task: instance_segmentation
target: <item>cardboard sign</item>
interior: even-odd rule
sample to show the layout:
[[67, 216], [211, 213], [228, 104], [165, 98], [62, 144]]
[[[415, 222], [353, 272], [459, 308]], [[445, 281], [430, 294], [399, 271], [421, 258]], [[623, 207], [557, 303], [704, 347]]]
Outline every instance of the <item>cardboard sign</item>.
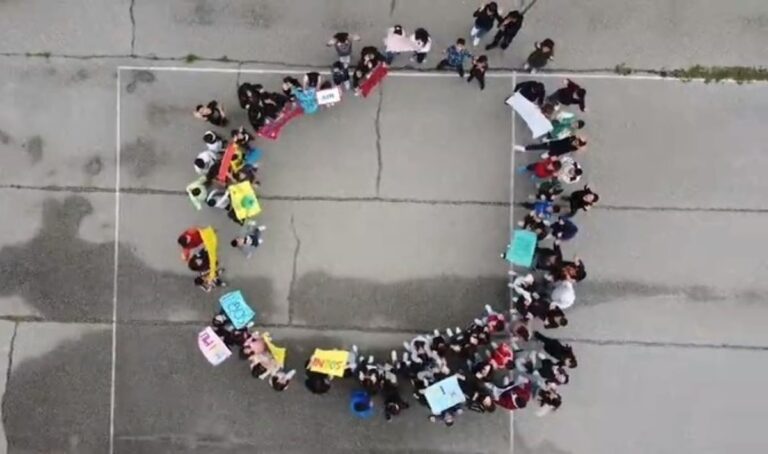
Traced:
[[253, 187], [249, 181], [245, 181], [228, 186], [231, 204], [237, 218], [242, 221], [257, 216], [261, 211], [260, 205], [254, 191]]
[[320, 373], [323, 373], [331, 376], [342, 377], [348, 361], [349, 353], [348, 351], [340, 350], [328, 350], [316, 349], [310, 360], [309, 370]]
[[240, 329], [244, 327], [255, 318], [255, 313], [245, 301], [242, 295], [241, 291], [237, 290], [221, 296], [219, 300], [222, 308], [236, 329]]
[[269, 351], [272, 355], [275, 360], [280, 366], [280, 367], [284, 367], [285, 363], [286, 352], [286, 348], [280, 348], [273, 344], [271, 337], [268, 333], [263, 333], [262, 337]]
[[215, 366], [219, 365], [231, 355], [231, 351], [227, 347], [221, 338], [219, 338], [211, 327], [207, 327], [198, 334], [198, 346], [200, 350], [209, 362], [211, 364]]
[[536, 247], [538, 242], [537, 235], [533, 232], [527, 230], [517, 229], [513, 233], [513, 237], [511, 242], [507, 249], [505, 258], [512, 264], [527, 267], [531, 266]]
[[[202, 206], [202, 202], [206, 200], [208, 193], [207, 189], [204, 183], [207, 179], [205, 177], [201, 177], [190, 184], [186, 187], [186, 191], [193, 205], [197, 210], [201, 210]], [[192, 190], [196, 188], [200, 190], [200, 195], [196, 196], [192, 194]]]
[[388, 67], [383, 63], [379, 63], [368, 75], [359, 85], [363, 97], [367, 97], [377, 85], [381, 83], [388, 74]]
[[291, 104], [287, 107], [286, 107], [276, 120], [266, 124], [257, 131], [258, 136], [272, 140], [276, 140], [280, 134], [285, 125], [295, 118], [302, 115], [304, 113], [301, 107], [297, 104]]
[[453, 375], [434, 384], [425, 389], [424, 395], [434, 415], [437, 415], [454, 406], [465, 402], [465, 396], [459, 385], [457, 377]]
[[210, 280], [215, 279], [218, 273], [218, 268], [217, 245], [218, 242], [215, 230], [210, 226], [199, 230], [204, 247], [208, 253], [210, 266], [210, 274], [206, 277]]
[[[239, 150], [239, 147], [233, 142], [228, 145], [226, 149], [223, 157], [221, 163], [216, 179], [222, 184], [226, 184], [228, 174], [231, 166], [236, 154]], [[242, 151], [240, 151], [241, 157], [242, 155]]]
[[505, 102], [513, 108], [523, 119], [531, 130], [533, 138], [538, 138], [550, 132], [553, 128], [551, 123], [542, 113], [539, 107], [524, 97], [521, 93], [518, 92], [508, 98]]
[[341, 91], [339, 87], [335, 87], [323, 90], [317, 91], [317, 103], [320, 105], [334, 104], [341, 101]]

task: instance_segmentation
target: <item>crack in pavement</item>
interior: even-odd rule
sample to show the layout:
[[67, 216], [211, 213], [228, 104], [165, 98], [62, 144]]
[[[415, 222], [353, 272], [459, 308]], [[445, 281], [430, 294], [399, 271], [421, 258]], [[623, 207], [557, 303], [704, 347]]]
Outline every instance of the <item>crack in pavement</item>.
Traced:
[[130, 49], [131, 51], [131, 55], [134, 55], [135, 46], [136, 32], [136, 23], [134, 13], [135, 0], [131, 0], [129, 8], [129, 14], [132, 26], [131, 43]]
[[294, 308], [293, 301], [293, 294], [294, 292], [297, 274], [297, 264], [301, 246], [301, 241], [295, 226], [295, 217], [293, 213], [290, 220], [290, 224], [293, 236], [296, 242], [293, 258], [292, 271], [291, 280], [289, 284], [288, 303], [288, 324], [292, 323], [293, 319], [293, 312]]
[[13, 357], [15, 345], [15, 342], [18, 330], [19, 322], [15, 322], [13, 331], [9, 345], [8, 357], [6, 375], [5, 388], [0, 406], [0, 411], [2, 414], [2, 421], [3, 427], [7, 427], [7, 422], [8, 412], [6, 408], [6, 398], [8, 394], [8, 389], [10, 382], [13, 364]]
[[378, 165], [376, 179], [376, 195], [380, 196], [380, 188], [383, 166], [381, 139], [382, 135], [381, 134], [380, 121], [383, 102], [383, 85], [379, 89], [379, 97], [375, 120], [376, 145], [377, 157], [377, 163]]
[[396, 7], [396, 0], [391, 0], [389, 12], [389, 16], [392, 17], [395, 9]]

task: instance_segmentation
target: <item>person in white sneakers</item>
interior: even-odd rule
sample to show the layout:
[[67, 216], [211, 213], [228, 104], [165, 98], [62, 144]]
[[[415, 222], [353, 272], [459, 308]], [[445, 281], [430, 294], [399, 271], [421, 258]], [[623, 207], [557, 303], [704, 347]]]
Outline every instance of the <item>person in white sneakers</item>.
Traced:
[[501, 23], [502, 21], [497, 3], [492, 1], [484, 4], [473, 13], [474, 23], [470, 33], [470, 35], [473, 39], [473, 46], [478, 46], [483, 37], [492, 29], [495, 23]]

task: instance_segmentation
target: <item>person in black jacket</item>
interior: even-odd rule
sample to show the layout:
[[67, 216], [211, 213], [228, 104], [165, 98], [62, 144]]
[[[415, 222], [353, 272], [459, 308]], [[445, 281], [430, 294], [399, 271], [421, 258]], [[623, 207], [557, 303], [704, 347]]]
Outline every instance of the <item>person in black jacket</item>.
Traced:
[[564, 365], [570, 368], [574, 368], [577, 367], [577, 361], [575, 355], [571, 346], [567, 344], [562, 343], [556, 339], [545, 336], [538, 332], [534, 332], [534, 338], [542, 342], [543, 349], [548, 355], [556, 360], [559, 365]]
[[523, 151], [546, 150], [546, 153], [542, 154], [542, 159], [561, 156], [571, 152], [575, 152], [584, 150], [587, 144], [587, 140], [581, 136], [571, 136], [563, 139], [537, 144], [531, 144], [526, 146], [514, 145], [514, 149], [517, 151]]
[[473, 39], [473, 46], [477, 46], [483, 37], [485, 35], [491, 30], [496, 22], [501, 22], [502, 20], [499, 14], [497, 3], [492, 1], [483, 5], [474, 12], [473, 16], [475, 19], [470, 34]]
[[599, 201], [599, 195], [591, 190], [586, 184], [583, 189], [572, 192], [570, 195], [564, 196], [561, 198], [569, 202], [570, 213], [565, 216], [567, 217], [572, 217], [580, 210], [587, 211]]
[[514, 91], [519, 93], [528, 100], [537, 105], [541, 106], [545, 98], [545, 87], [543, 83], [531, 80], [519, 83], [515, 86]]
[[585, 102], [586, 90], [571, 80], [569, 78], [564, 81], [565, 86], [555, 91], [549, 98], [552, 103], [564, 105], [572, 105], [577, 104], [583, 113], [586, 109]]
[[519, 11], [515, 10], [507, 14], [499, 24], [499, 28], [491, 44], [485, 46], [487, 51], [500, 46], [502, 50], [506, 50], [516, 36], [523, 24], [523, 16]]

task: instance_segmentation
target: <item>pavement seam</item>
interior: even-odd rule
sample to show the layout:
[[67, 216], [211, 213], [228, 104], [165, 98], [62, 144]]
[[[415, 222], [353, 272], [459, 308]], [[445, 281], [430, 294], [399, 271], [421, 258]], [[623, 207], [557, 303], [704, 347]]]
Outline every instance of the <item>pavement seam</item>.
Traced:
[[380, 189], [383, 166], [381, 139], [382, 137], [380, 123], [383, 101], [383, 86], [379, 88], [379, 99], [375, 119], [376, 146], [377, 156], [377, 168], [376, 183], [375, 187], [376, 191], [376, 197], [380, 196]]
[[293, 258], [292, 271], [291, 280], [289, 284], [288, 303], [288, 324], [290, 325], [293, 323], [294, 303], [293, 299], [297, 274], [297, 269], [298, 259], [301, 247], [301, 241], [295, 226], [295, 217], [292, 213], [290, 221], [291, 230], [296, 244], [294, 251]]
[[396, 0], [391, 0], [390, 5], [389, 12], [389, 16], [392, 18], [397, 5], [396, 4]]
[[15, 322], [13, 331], [9, 345], [8, 360], [6, 375], [5, 389], [3, 394], [2, 401], [0, 404], [0, 410], [2, 413], [2, 423], [4, 427], [7, 427], [8, 412], [6, 410], [7, 399], [11, 377], [13, 364], [13, 356], [15, 347], [15, 343], [18, 331], [19, 322]]
[[136, 32], [136, 22], [135, 18], [134, 13], [135, 0], [131, 0], [129, 8], [129, 15], [132, 27], [131, 36], [131, 43], [130, 47], [131, 55], [134, 55], [135, 46]]
[[[329, 196], [275, 195], [263, 194], [258, 199], [268, 201], [317, 202], [381, 203], [465, 206], [480, 206], [507, 207], [511, 206], [510, 202], [498, 201], [427, 199], [369, 196], [355, 197]], [[768, 208], [736, 208], [714, 207], [674, 207], [652, 206], [606, 205], [602, 204], [591, 209], [598, 211], [649, 211], [672, 212], [701, 212], [751, 214], [768, 214]], [[96, 186], [75, 186], [53, 185], [40, 186], [13, 184], [0, 185], [0, 190], [22, 190], [52, 192], [115, 194], [115, 189]], [[136, 188], [126, 187], [120, 189], [120, 193], [134, 195], [167, 195], [188, 197], [185, 191], [178, 190], [147, 188]], [[515, 203], [514, 207], [522, 207], [522, 203]]]

